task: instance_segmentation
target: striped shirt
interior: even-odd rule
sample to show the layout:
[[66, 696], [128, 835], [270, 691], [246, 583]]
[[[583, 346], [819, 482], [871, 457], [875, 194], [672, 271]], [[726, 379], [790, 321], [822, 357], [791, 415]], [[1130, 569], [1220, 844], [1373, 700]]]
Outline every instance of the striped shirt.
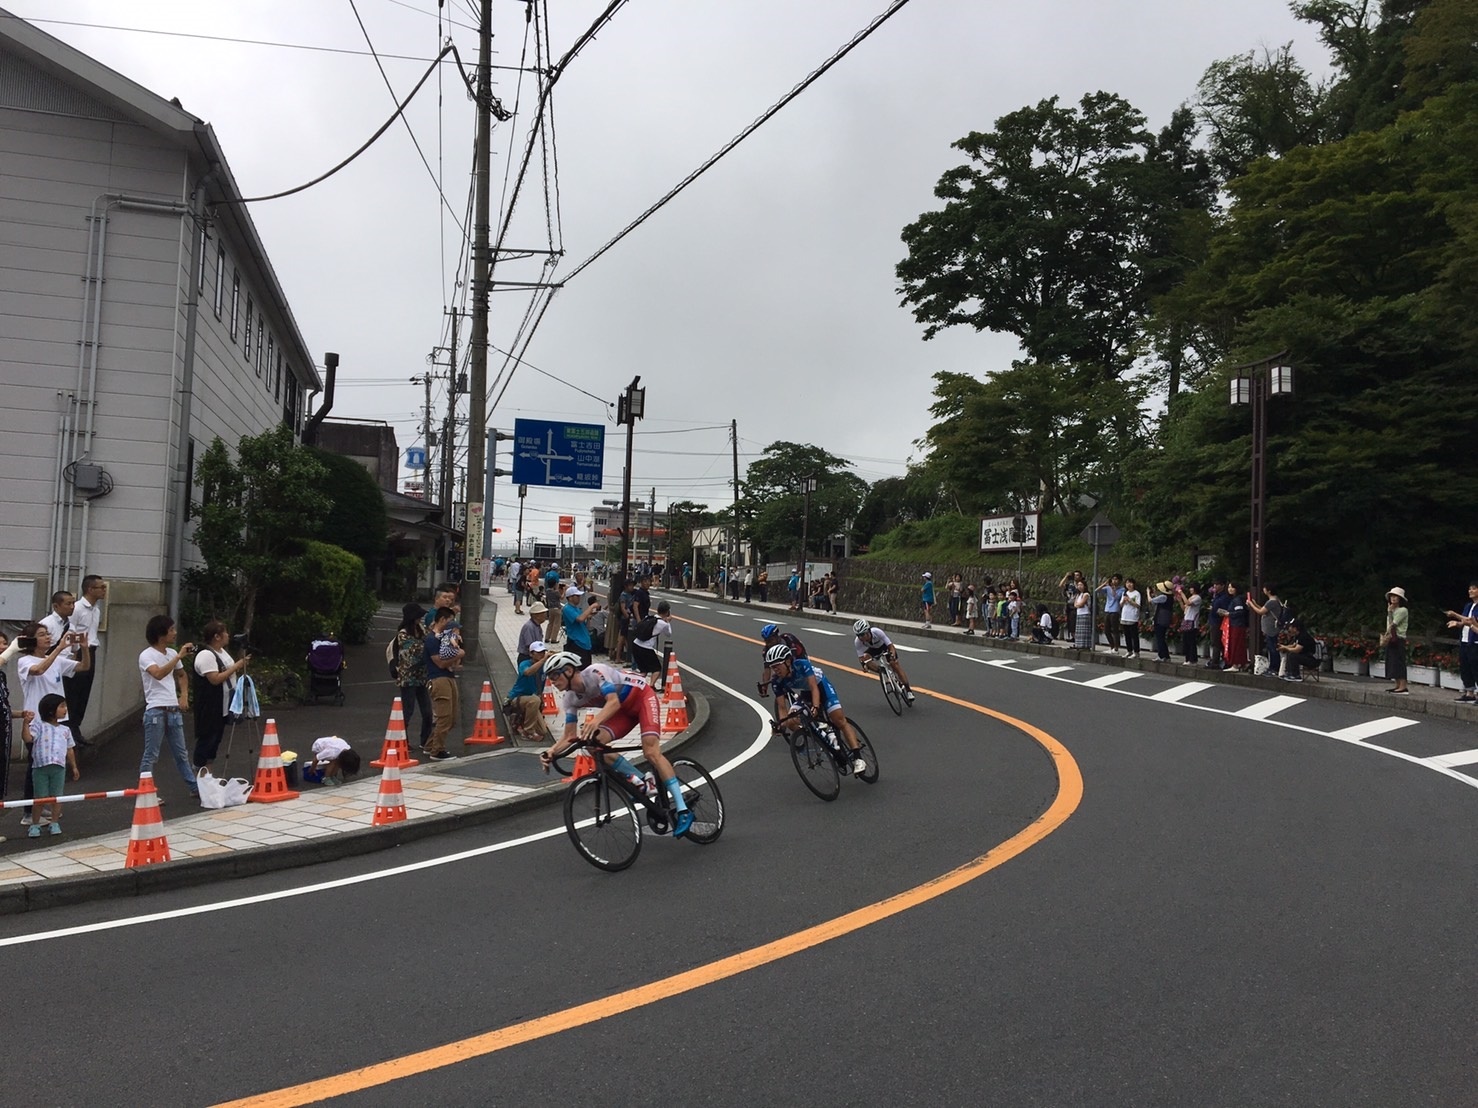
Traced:
[[36, 718], [31, 725], [34, 742], [32, 750], [32, 762], [34, 766], [66, 765], [67, 752], [74, 744], [70, 729], [61, 723], [48, 723]]

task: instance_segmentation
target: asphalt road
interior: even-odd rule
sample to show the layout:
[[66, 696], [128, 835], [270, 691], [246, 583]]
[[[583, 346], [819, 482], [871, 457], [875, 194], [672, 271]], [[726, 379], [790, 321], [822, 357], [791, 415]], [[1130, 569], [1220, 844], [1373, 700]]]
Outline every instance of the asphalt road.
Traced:
[[[769, 743], [721, 777], [728, 827], [712, 847], [650, 839], [632, 870], [603, 875], [574, 854], [554, 808], [383, 854], [215, 887], [0, 919], [0, 954], [24, 1067], [8, 1071], [14, 1090], [44, 1074], [47, 1103], [207, 1104], [324, 1080], [276, 1103], [481, 1105], [578, 1102], [713, 1104], [1478, 1104], [1468, 1049], [1478, 1030], [1471, 997], [1478, 790], [1424, 766], [1321, 735], [1375, 714], [1313, 700], [1277, 716], [1292, 726], [1230, 714], [1259, 699], [1251, 690], [1211, 711], [1159, 698], [1174, 681], [1137, 677], [1137, 694], [1083, 686], [1091, 668], [1034, 677], [1039, 661], [992, 667], [934, 641], [901, 639], [920, 703], [895, 720], [872, 681], [848, 672], [848, 639], [801, 633], [879, 752], [880, 783], [848, 781], [830, 805], [806, 793], [780, 743]], [[698, 672], [751, 697], [760, 663], [748, 615], [677, 604], [684, 679], [712, 699], [712, 724], [688, 753], [712, 768], [754, 751], [763, 729], [756, 709]], [[1458, 725], [1425, 720], [1401, 733], [1402, 749], [1478, 746]], [[821, 942], [805, 932], [851, 913], [855, 928]], [[58, 930], [127, 920], [148, 911], [165, 917], [70, 935]], [[985, 855], [988, 859], [946, 890], [930, 882]], [[361, 1066], [376, 1083], [353, 1093], [342, 1075]], [[341, 880], [338, 886], [266, 901], [251, 899]], [[1029, 844], [1012, 858], [987, 854], [1004, 843]]]

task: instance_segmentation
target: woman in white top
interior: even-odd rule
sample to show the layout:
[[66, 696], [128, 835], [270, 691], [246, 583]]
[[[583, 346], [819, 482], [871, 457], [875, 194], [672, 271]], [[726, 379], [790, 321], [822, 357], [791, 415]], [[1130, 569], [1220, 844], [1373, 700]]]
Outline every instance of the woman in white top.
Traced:
[[1199, 619], [1203, 601], [1198, 588], [1194, 584], [1189, 583], [1177, 587], [1176, 591], [1182, 605], [1181, 634], [1185, 665], [1196, 665], [1198, 660], [1198, 632]]
[[[53, 641], [50, 630], [39, 622], [33, 622], [22, 629], [16, 641], [21, 652], [16, 661], [23, 699], [23, 711], [37, 719], [41, 697], [54, 693], [65, 697], [63, 678], [89, 670], [92, 656], [84, 650], [79, 659], [64, 653], [85, 640], [85, 632], [70, 632]], [[33, 739], [28, 720], [22, 729], [28, 758], [23, 799], [32, 799], [35, 795], [30, 763]], [[29, 825], [32, 817], [29, 808], [21, 823]]]
[[195, 675], [194, 704], [195, 744], [192, 761], [196, 768], [207, 767], [213, 762], [224, 734], [226, 722], [231, 718], [230, 708], [237, 678], [249, 663], [249, 654], [237, 661], [225, 650], [231, 636], [227, 625], [219, 620], [209, 620], [202, 630], [203, 645], [195, 654], [193, 669]]
[[1123, 641], [1128, 655], [1136, 657], [1140, 654], [1140, 643], [1139, 624], [1142, 605], [1142, 595], [1138, 589], [1136, 581], [1132, 578], [1126, 578], [1124, 584], [1124, 592], [1120, 610], [1120, 626], [1123, 636]]

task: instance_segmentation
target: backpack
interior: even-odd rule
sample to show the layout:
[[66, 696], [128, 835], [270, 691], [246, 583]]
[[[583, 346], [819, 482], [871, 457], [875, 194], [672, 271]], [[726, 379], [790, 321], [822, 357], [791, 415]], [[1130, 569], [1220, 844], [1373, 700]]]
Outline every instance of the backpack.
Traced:
[[655, 632], [658, 618], [655, 614], [649, 614], [636, 623], [633, 633], [633, 640], [646, 640], [651, 639]]

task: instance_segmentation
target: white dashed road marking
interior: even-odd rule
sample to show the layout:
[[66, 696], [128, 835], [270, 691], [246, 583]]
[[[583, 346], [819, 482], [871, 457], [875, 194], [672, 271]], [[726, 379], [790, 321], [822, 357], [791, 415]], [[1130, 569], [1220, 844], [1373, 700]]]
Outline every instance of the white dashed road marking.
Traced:
[[1046, 676], [1069, 671], [1074, 667], [1063, 664], [1062, 666], [1054, 666], [1026, 671], [1022, 671], [1034, 676]]
[[1257, 720], [1266, 719], [1276, 713], [1305, 702], [1303, 698], [1284, 695], [1277, 695], [1232, 713], [1241, 718]]
[[803, 627], [802, 630], [808, 633], [820, 634], [831, 636], [843, 636], [844, 632], [816, 627]]
[[1112, 673], [1083, 682], [1084, 686], [1098, 688], [1108, 688], [1138, 678], [1142, 675], [1134, 672], [1122, 672], [1120, 673]]
[[1397, 717], [1385, 717], [1329, 733], [1334, 738], [1350, 741], [1361, 741], [1409, 726], [1413, 726], [1419, 721]]
[[1478, 749], [1461, 751], [1423, 759], [1424, 763], [1440, 768], [1451, 768], [1478, 763]]
[[1204, 690], [1212, 688], [1214, 685], [1204, 682], [1190, 681], [1161, 691], [1151, 695], [1148, 699], [1169, 703], [1176, 703]]

